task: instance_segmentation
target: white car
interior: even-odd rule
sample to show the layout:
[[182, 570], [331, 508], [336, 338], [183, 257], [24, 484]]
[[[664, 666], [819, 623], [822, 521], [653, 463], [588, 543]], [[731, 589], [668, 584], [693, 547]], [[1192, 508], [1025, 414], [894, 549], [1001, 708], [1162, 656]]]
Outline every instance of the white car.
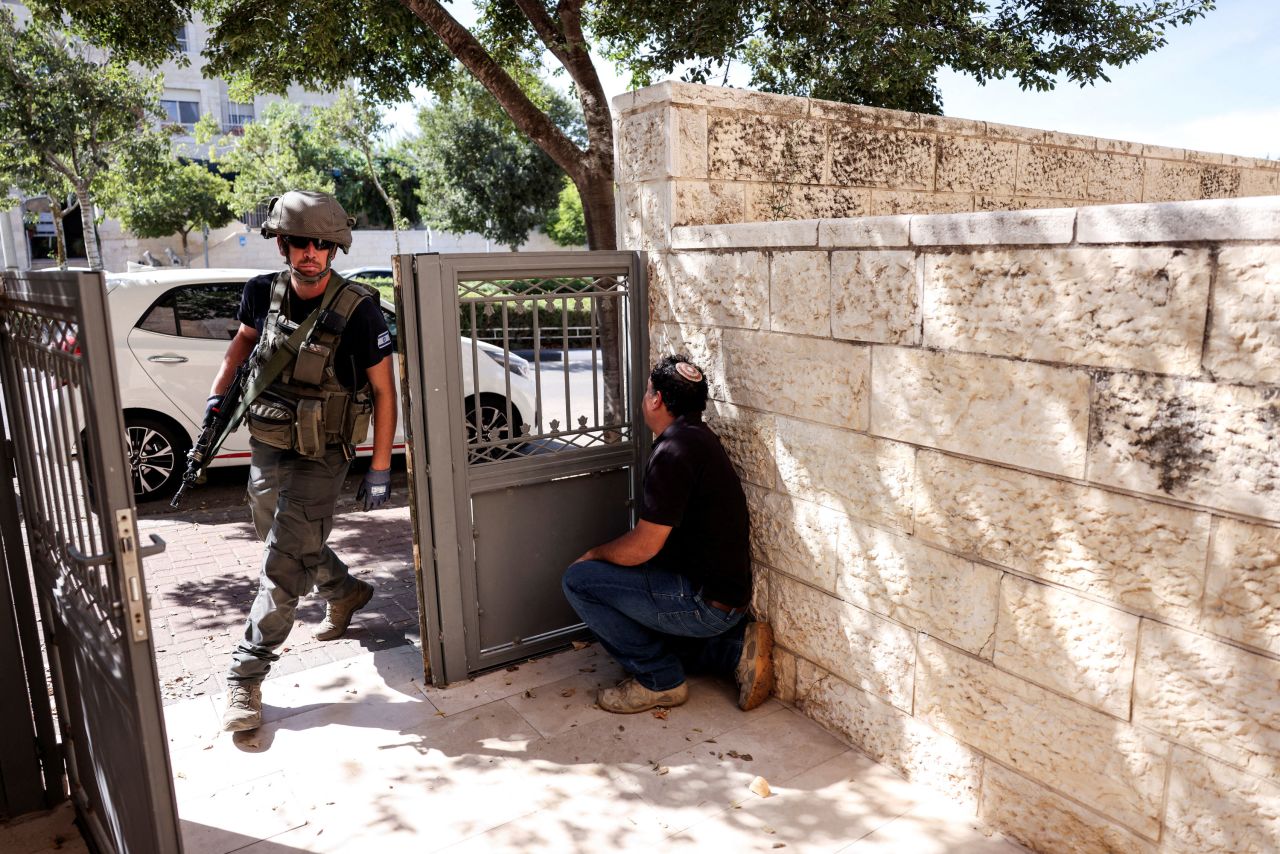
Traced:
[[[200, 433], [209, 389], [229, 343], [240, 326], [236, 317], [245, 281], [264, 270], [176, 268], [107, 276], [106, 287], [135, 496], [138, 501], [168, 497], [177, 487], [186, 466], [186, 454]], [[524, 358], [484, 342], [475, 342], [476, 350], [488, 358], [472, 359], [472, 340], [460, 339], [468, 434], [495, 440], [509, 435], [507, 388], [510, 392], [511, 417], [515, 425], [538, 423], [529, 365]], [[229, 437], [209, 466], [247, 465], [250, 456], [248, 431], [243, 426]], [[394, 337], [397, 322], [393, 306], [384, 299], [380, 304]], [[400, 412], [394, 447], [396, 454], [404, 451], [403, 416]], [[473, 454], [473, 462], [492, 458], [492, 452]], [[357, 448], [361, 455], [372, 453], [371, 441]], [[399, 383], [398, 355], [392, 372]], [[473, 361], [478, 369], [473, 381]]]

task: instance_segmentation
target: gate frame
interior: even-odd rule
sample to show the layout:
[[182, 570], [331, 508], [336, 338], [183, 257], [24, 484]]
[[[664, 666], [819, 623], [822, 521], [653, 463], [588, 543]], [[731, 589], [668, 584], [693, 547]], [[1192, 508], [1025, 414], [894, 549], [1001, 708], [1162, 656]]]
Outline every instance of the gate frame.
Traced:
[[[468, 659], [467, 631], [476, 631], [477, 614], [469, 613], [462, 584], [476, 581], [474, 541], [469, 504], [474, 483], [492, 489], [545, 479], [565, 466], [555, 455], [500, 462], [496, 470], [472, 473], [468, 465], [462, 396], [456, 393], [461, 383], [461, 355], [455, 343], [461, 336], [457, 288], [446, 289], [446, 280], [492, 278], [625, 276], [628, 283], [627, 299], [618, 301], [630, 317], [619, 316], [619, 328], [626, 337], [619, 341], [632, 355], [622, 374], [631, 418], [631, 439], [620, 447], [590, 448], [572, 452], [574, 461], [599, 468], [631, 467], [631, 524], [635, 524], [641, 477], [652, 439], [642, 420], [642, 400], [649, 372], [647, 262], [644, 252], [602, 250], [566, 252], [403, 254], [393, 258], [402, 370], [401, 383], [415, 552], [415, 572], [420, 593], [420, 628], [429, 679], [438, 686], [467, 677], [482, 667]], [[424, 472], [415, 472], [415, 455], [425, 459]], [[425, 389], [425, 400], [416, 400], [418, 389]]]
[[[28, 545], [61, 735], [61, 767], [79, 820], [97, 851], [114, 852], [118, 840], [131, 852], [182, 852], [182, 844], [150, 626], [142, 559], [165, 550], [164, 541], [151, 534], [151, 545], [143, 546], [139, 539], [133, 493], [124, 446], [124, 424], [103, 272], [40, 272], [29, 274], [5, 271], [0, 282], [0, 295], [12, 290], [42, 298], [29, 300], [35, 312], [42, 306], [71, 310], [79, 356], [79, 372], [83, 423], [71, 427], [96, 440], [97, 454], [82, 449], [83, 469], [93, 486], [84, 506], [94, 517], [83, 522], [97, 532], [84, 545], [99, 544], [100, 554], [82, 554], [73, 542], [55, 542], [58, 565], [98, 568], [114, 589], [120, 662], [127, 671], [116, 681], [89, 679], [87, 686], [68, 678], [60, 645], [79, 643], [56, 613], [53, 592], [41, 589], [41, 566]], [[88, 789], [80, 755], [102, 762], [79, 737], [107, 724], [83, 719], [85, 686], [93, 693], [111, 692], [120, 704], [116, 709], [137, 727], [138, 776], [126, 782], [145, 803], [146, 816], [123, 815], [139, 823], [117, 826], [121, 813], [94, 802], [89, 793], [98, 791], [103, 781], [94, 778]], [[47, 514], [38, 455], [29, 432], [15, 429], [13, 445], [19, 483], [34, 485], [23, 491], [22, 504], [30, 541], [32, 520], [59, 519], [70, 512], [71, 495]], [[32, 418], [29, 399], [23, 395], [22, 369], [14, 358], [0, 359], [0, 373], [9, 421]], [[11, 356], [7, 339], [0, 335], [0, 355]], [[23, 658], [39, 657], [39, 648], [26, 647]], [[56, 407], [46, 396], [43, 405]], [[29, 634], [21, 642], [32, 644]], [[119, 735], [106, 733], [106, 741]]]

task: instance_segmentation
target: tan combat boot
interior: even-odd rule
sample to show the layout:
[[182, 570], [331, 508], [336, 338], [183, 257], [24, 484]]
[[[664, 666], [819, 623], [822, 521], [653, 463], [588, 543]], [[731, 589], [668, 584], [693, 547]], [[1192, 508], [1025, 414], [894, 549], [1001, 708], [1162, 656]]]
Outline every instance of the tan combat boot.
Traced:
[[659, 707], [674, 707], [685, 703], [688, 698], [688, 684], [684, 683], [665, 691], [652, 691], [639, 683], [632, 677], [624, 680], [614, 687], [603, 689], [598, 693], [597, 704], [604, 710], [615, 713], [632, 714]]
[[325, 641], [342, 637], [345, 633], [355, 612], [368, 604], [372, 597], [374, 589], [372, 585], [356, 579], [356, 589], [346, 596], [327, 602], [326, 616], [313, 632], [313, 637], [318, 640]]
[[774, 682], [773, 663], [772, 659], [773, 637], [771, 627], [766, 623], [757, 621], [749, 624], [745, 631], [742, 650], [735, 674], [740, 689], [738, 706], [746, 712], [762, 704], [770, 696]]
[[227, 695], [227, 705], [222, 720], [223, 731], [234, 732], [256, 729], [262, 724], [262, 704], [260, 683], [251, 683], [245, 684], [231, 683]]

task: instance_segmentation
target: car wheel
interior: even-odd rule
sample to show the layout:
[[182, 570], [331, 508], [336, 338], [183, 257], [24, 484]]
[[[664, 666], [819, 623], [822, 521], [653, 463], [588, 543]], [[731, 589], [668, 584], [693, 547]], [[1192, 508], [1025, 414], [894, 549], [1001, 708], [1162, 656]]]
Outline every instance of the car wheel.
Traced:
[[189, 438], [174, 426], [158, 419], [131, 415], [126, 417], [126, 447], [131, 474], [135, 501], [141, 502], [165, 498], [173, 494], [180, 483], [186, 467], [186, 456], [190, 446]]
[[[480, 395], [478, 410], [475, 397], [468, 398], [466, 404], [465, 424], [468, 449], [468, 462], [472, 464], [505, 459], [520, 455], [519, 446], [507, 446], [471, 448], [471, 444], [503, 441], [514, 437], [508, 420], [506, 399], [499, 395], [486, 393]], [[512, 417], [518, 423], [522, 423], [520, 413], [512, 406]]]

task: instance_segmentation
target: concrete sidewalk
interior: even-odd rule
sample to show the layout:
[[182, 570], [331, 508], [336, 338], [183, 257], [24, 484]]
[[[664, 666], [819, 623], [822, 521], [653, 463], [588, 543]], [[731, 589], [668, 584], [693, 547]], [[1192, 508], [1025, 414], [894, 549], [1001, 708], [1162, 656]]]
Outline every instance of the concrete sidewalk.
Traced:
[[[745, 715], [736, 708], [733, 687], [708, 679], [694, 680], [689, 703], [661, 714], [613, 716], [594, 707], [595, 689], [621, 676], [614, 662], [595, 644], [441, 689], [423, 685], [420, 651], [415, 646], [366, 653], [265, 684], [266, 722], [259, 731], [233, 736], [217, 732], [221, 697], [197, 697], [166, 707], [166, 719], [185, 845], [189, 854], [325, 852], [524, 851], [572, 852], [700, 850], [1012, 854], [1025, 850], [999, 836], [987, 837], [945, 799], [902, 779], [775, 700]], [[769, 780], [773, 795], [762, 799], [748, 788], [757, 775]]]

